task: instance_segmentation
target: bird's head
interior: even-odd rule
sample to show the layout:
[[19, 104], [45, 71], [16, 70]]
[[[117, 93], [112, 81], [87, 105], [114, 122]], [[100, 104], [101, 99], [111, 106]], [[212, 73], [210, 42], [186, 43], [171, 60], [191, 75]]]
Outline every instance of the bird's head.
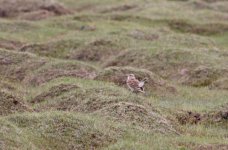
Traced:
[[135, 79], [135, 75], [133, 74], [127, 74], [128, 81], [130, 79]]

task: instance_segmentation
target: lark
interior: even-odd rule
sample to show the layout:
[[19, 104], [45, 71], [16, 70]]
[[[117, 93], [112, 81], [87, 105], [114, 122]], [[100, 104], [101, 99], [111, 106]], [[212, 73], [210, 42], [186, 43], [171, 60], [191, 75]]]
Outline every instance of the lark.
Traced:
[[144, 89], [144, 85], [146, 81], [146, 80], [141, 81], [137, 80], [134, 74], [131, 74], [127, 75], [127, 80], [126, 82], [129, 89], [133, 92], [139, 93], [137, 92], [145, 93]]

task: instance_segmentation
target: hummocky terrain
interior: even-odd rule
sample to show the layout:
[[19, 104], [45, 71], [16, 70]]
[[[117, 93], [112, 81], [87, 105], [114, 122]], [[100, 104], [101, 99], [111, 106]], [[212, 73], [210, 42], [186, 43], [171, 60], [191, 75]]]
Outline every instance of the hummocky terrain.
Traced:
[[[74, 149], [81, 150], [106, 149], [114, 150], [118, 149], [125, 150], [169, 150], [228, 150], [228, 1], [222, 0], [84, 0], [0, 0], [0, 150], [24, 150], [31, 149], [38, 150], [42, 149], [47, 150], [51, 149], [62, 150]], [[133, 73], [140, 81], [146, 77], [145, 94], [136, 94], [128, 91], [125, 81], [128, 73]]]

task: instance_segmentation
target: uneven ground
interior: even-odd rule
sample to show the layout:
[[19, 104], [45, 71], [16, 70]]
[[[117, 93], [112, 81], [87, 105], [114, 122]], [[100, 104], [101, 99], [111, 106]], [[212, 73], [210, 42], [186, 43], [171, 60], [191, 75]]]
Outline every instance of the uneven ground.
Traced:
[[[6, 150], [27, 149], [76, 149], [80, 150], [89, 149], [129, 149], [136, 150], [167, 149], [174, 150], [178, 149], [209, 150], [228, 150], [228, 1], [222, 0], [139, 0], [55, 0], [0, 0], [0, 149]], [[126, 87], [125, 82], [127, 73], [134, 73], [139, 80], [147, 77], [146, 94], [132, 94]]]

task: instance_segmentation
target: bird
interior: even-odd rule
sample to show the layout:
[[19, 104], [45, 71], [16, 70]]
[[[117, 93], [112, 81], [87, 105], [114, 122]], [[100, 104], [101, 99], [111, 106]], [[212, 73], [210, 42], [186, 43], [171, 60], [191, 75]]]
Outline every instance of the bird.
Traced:
[[136, 78], [134, 74], [128, 74], [127, 77], [126, 83], [128, 87], [132, 92], [136, 92], [136, 93], [138, 92], [145, 93], [144, 89], [144, 85], [146, 81], [146, 79], [145, 79], [141, 81], [140, 81], [137, 79]]

